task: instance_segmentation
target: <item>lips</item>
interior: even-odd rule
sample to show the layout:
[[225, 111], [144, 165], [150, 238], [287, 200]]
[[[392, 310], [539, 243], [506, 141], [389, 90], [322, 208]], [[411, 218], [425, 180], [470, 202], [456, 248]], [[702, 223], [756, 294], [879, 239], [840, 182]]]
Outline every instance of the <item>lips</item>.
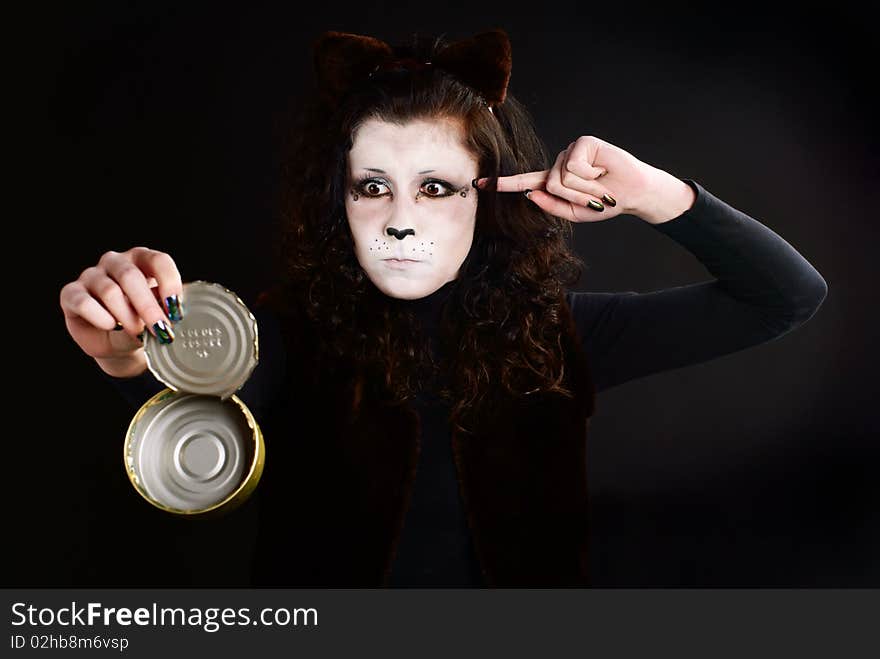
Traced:
[[387, 269], [398, 271], [405, 271], [413, 269], [422, 262], [417, 260], [389, 258], [390, 259], [383, 259], [382, 262]]

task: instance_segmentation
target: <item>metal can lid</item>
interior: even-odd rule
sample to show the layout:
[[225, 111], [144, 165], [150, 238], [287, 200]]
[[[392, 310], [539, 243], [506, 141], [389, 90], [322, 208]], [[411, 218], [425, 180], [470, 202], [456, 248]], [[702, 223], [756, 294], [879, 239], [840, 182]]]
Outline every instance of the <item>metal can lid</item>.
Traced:
[[157, 379], [173, 390], [228, 398], [246, 382], [258, 362], [258, 346], [257, 325], [254, 316], [236, 294], [219, 284], [203, 281], [193, 281], [183, 285], [184, 318], [174, 323], [173, 329], [175, 337], [171, 344], [161, 344], [149, 331], [144, 334], [144, 345], [148, 367]]

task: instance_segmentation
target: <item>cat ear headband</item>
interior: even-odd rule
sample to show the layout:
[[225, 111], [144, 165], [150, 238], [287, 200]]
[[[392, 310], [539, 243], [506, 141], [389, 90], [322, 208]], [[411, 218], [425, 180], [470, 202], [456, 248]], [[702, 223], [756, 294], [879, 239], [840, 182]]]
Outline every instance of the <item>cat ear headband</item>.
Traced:
[[511, 70], [511, 45], [505, 32], [499, 28], [447, 44], [428, 62], [419, 61], [411, 57], [400, 57], [387, 42], [367, 36], [333, 31], [323, 32], [313, 44], [314, 65], [320, 91], [331, 104], [339, 101], [350, 88], [382, 71], [403, 69], [415, 71], [431, 67], [442, 69], [479, 93], [490, 110], [505, 101]]

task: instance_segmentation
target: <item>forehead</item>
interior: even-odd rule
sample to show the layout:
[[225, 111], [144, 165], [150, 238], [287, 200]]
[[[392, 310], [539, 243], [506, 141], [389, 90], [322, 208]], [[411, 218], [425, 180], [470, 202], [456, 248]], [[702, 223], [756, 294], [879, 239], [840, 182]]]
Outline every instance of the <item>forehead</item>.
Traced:
[[432, 164], [443, 164], [451, 166], [464, 166], [477, 160], [466, 148], [464, 130], [461, 123], [446, 119], [414, 120], [401, 124], [391, 123], [373, 117], [363, 123], [355, 132], [349, 158], [352, 167], [382, 167], [382, 165], [404, 169]]

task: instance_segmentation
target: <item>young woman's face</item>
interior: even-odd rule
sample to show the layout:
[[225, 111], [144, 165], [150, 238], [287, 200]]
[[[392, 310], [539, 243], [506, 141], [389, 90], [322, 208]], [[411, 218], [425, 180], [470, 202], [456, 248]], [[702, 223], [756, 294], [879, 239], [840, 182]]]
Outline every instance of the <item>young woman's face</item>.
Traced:
[[470, 183], [478, 174], [478, 161], [465, 147], [463, 129], [450, 121], [413, 121], [401, 126], [370, 118], [356, 131], [348, 160], [349, 173], [346, 209], [358, 261], [373, 284], [388, 296], [403, 299], [415, 299], [427, 296], [455, 278], [472, 245], [477, 207], [477, 192]]

